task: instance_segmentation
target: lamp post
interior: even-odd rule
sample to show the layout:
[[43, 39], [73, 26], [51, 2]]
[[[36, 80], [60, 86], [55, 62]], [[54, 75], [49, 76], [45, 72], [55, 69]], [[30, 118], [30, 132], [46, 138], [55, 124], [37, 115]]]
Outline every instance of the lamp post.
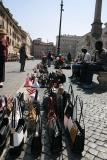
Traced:
[[57, 54], [58, 56], [60, 53], [60, 45], [61, 33], [61, 29], [62, 17], [62, 11], [64, 11], [63, 8], [63, 0], [61, 0], [61, 4], [60, 7], [61, 5], [60, 13], [60, 17], [59, 30], [58, 41]]

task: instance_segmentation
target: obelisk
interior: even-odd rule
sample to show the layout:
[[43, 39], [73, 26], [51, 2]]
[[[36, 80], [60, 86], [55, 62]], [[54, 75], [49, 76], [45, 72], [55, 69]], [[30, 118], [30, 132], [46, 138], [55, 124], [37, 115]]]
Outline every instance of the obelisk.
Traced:
[[95, 40], [96, 40], [100, 39], [102, 34], [102, 29], [101, 16], [102, 4], [102, 0], [96, 0], [95, 12], [94, 17], [94, 21], [92, 25], [92, 27], [91, 34], [93, 38], [94, 36]]

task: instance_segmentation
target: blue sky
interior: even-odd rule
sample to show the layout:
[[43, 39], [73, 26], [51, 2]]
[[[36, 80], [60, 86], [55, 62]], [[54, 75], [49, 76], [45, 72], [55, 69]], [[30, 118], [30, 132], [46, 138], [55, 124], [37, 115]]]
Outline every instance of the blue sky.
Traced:
[[[29, 33], [32, 39], [41, 38], [45, 42], [49, 42], [51, 41], [55, 43], [56, 41], [56, 35], [58, 35], [59, 29], [60, 6], [61, 1], [62, 0], [3, 0], [5, 7], [9, 8], [11, 13], [13, 14], [13, 16], [22, 28]], [[83, 35], [90, 31], [91, 29], [91, 25], [93, 21], [94, 17], [95, 3], [96, 0], [63, 0], [64, 2], [64, 11], [62, 15], [62, 28], [61, 33], [63, 34], [78, 35]], [[107, 22], [107, 16], [106, 12], [107, 8], [107, 0], [101, 0], [103, 1], [102, 6], [102, 23], [103, 23]]]

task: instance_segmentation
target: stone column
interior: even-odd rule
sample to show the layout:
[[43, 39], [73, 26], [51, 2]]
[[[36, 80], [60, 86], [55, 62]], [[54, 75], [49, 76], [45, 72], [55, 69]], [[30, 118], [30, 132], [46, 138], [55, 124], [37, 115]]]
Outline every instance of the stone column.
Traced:
[[93, 38], [94, 36], [95, 40], [97, 40], [101, 38], [102, 30], [101, 16], [102, 2], [102, 0], [96, 0], [95, 13], [94, 17], [94, 21], [92, 25], [92, 27], [91, 34]]

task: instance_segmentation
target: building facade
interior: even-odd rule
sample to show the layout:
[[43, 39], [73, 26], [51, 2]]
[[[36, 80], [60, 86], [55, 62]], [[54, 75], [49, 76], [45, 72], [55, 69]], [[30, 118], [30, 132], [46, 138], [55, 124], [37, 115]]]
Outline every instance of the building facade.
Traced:
[[[75, 36], [69, 35], [64, 34], [66, 35], [61, 35], [60, 44], [60, 49], [61, 55], [62, 53], [65, 57], [70, 51], [72, 58], [73, 59], [74, 59], [77, 51], [77, 47], [79, 40], [80, 42], [81, 37], [79, 36], [73, 35]], [[57, 51], [58, 41], [58, 35], [56, 38], [56, 49]]]
[[5, 8], [5, 7], [1, 1], [0, 2], [0, 29], [4, 29], [7, 34], [7, 39], [9, 44], [8, 51], [8, 56], [17, 55], [19, 53], [19, 49], [22, 43], [25, 42], [29, 48], [27, 54], [30, 54], [31, 43], [31, 39], [30, 37], [28, 41], [28, 36], [29, 38], [28, 34], [25, 31], [24, 32], [20, 26], [19, 26], [17, 21], [13, 18], [13, 16], [10, 12], [8, 8]]
[[55, 47], [53, 43], [51, 42], [46, 42], [48, 43], [42, 42], [42, 39], [40, 38], [36, 38], [38, 39], [33, 40], [32, 45], [32, 54], [35, 58], [40, 59], [41, 59], [44, 54], [47, 55], [49, 51], [53, 54], [55, 54], [56, 50], [55, 52]]
[[102, 37], [104, 48], [106, 48], [107, 50], [107, 23], [103, 24], [106, 26], [103, 28]]
[[[95, 49], [94, 44], [95, 46], [95, 42], [93, 42], [93, 39], [91, 35], [91, 32], [88, 33], [82, 36], [77, 36], [67, 35], [63, 35], [61, 36], [60, 45], [60, 50], [61, 54], [63, 54], [66, 58], [66, 55], [70, 52], [73, 60], [77, 55], [78, 54], [80, 54], [81, 50], [81, 48], [86, 47], [88, 51], [88, 52], [92, 54], [94, 49]], [[107, 49], [107, 23], [103, 24], [106, 26], [102, 29], [102, 38], [103, 44], [105, 49]], [[57, 51], [58, 41], [58, 35], [56, 38], [56, 49]]]

